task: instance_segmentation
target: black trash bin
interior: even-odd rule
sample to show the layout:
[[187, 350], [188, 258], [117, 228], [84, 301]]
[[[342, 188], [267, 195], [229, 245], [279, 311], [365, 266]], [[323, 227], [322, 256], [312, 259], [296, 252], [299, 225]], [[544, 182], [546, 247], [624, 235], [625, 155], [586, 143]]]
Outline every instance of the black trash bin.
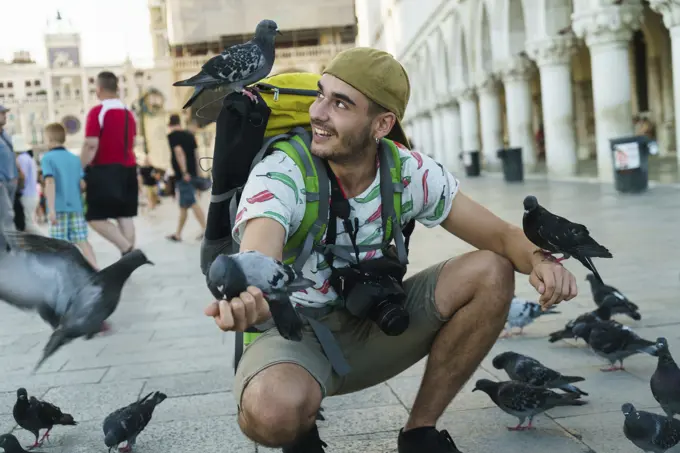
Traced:
[[469, 177], [473, 177], [480, 176], [481, 171], [480, 158], [480, 151], [465, 151], [461, 153], [459, 157], [462, 161], [464, 166], [466, 175]]
[[645, 136], [628, 136], [614, 139], [610, 139], [610, 146], [613, 154], [612, 158], [613, 162], [615, 186], [616, 190], [623, 193], [640, 193], [646, 191], [648, 187], [648, 167], [649, 139]]
[[497, 151], [497, 156], [502, 162], [503, 174], [506, 182], [523, 182], [523, 171], [522, 148], [505, 148]]

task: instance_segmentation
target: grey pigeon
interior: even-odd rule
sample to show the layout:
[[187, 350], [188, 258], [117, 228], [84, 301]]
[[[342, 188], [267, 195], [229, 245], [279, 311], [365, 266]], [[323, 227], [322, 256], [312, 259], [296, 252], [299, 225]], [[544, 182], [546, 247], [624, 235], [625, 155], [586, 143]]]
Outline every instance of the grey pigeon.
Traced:
[[142, 432], [151, 420], [155, 407], [166, 399], [165, 393], [158, 392], [151, 392], [143, 398], [113, 412], [106, 417], [103, 423], [103, 430], [105, 437], [105, 445], [109, 448], [109, 452], [123, 442], [127, 442], [126, 446], [119, 449], [122, 452], [130, 452], [135, 444], [137, 436]]
[[650, 385], [653, 396], [667, 415], [672, 418], [675, 414], [680, 414], [680, 369], [674, 360], [669, 350], [667, 340], [661, 336], [656, 342], [658, 358], [657, 367], [650, 380]]
[[[646, 353], [657, 357], [658, 352], [656, 343], [642, 338], [639, 336], [628, 327], [612, 321], [596, 322], [589, 324], [582, 324], [574, 326], [573, 330], [576, 335], [586, 340], [593, 352], [609, 361], [612, 366], [600, 370], [606, 372], [611, 371], [624, 370], [623, 364], [623, 360], [635, 354], [642, 353]], [[615, 366], [616, 361], [620, 362], [620, 366]]]
[[194, 86], [195, 90], [191, 97], [184, 105], [183, 109], [189, 108], [204, 90], [225, 86], [228, 92], [240, 92], [256, 102], [256, 97], [244, 88], [264, 78], [271, 72], [275, 58], [275, 38], [277, 34], [281, 34], [276, 23], [271, 20], [262, 20], [256, 27], [254, 38], [246, 43], [235, 45], [226, 49], [222, 53], [211, 58], [203, 65], [200, 72], [188, 79], [175, 82], [172, 86]]
[[[578, 394], [560, 394], [548, 389], [517, 381], [508, 381], [496, 382], [486, 379], [481, 379], [476, 382], [474, 391], [480, 390], [486, 393], [499, 408], [505, 412], [518, 418], [519, 422], [516, 427], [506, 427], [512, 431], [533, 429], [532, 422], [536, 415], [559, 406], [578, 406], [587, 404], [585, 400], [580, 400]], [[529, 421], [528, 426], [522, 426], [528, 417]]]
[[[49, 438], [49, 433], [55, 425], [78, 425], [72, 415], [62, 412], [60, 408], [48, 402], [39, 400], [32, 396], [29, 398], [25, 388], [19, 388], [17, 391], [17, 399], [13, 408], [13, 416], [18, 425], [24, 429], [32, 433], [35, 437], [35, 442], [30, 448], [41, 446], [44, 440]], [[39, 433], [42, 428], [47, 430], [39, 441]]]
[[524, 200], [523, 230], [527, 238], [534, 244], [544, 250], [545, 254], [559, 253], [563, 255], [557, 262], [573, 257], [594, 274], [598, 281], [603, 282], [591, 259], [596, 257], [605, 258], [613, 258], [609, 250], [595, 241], [590, 235], [589, 231], [584, 225], [571, 222], [565, 218], [555, 215], [540, 205], [535, 196], [527, 196]]
[[100, 271], [96, 271], [86, 260], [76, 246], [68, 242], [47, 237], [19, 232], [0, 232], [0, 299], [23, 310], [34, 309], [55, 329], [45, 347], [43, 356], [35, 367], [36, 371], [43, 362], [63, 345], [84, 335], [88, 340], [101, 331], [103, 323], [117, 307], [123, 286], [134, 270], [144, 264], [152, 264], [141, 251], [135, 250], [125, 255], [116, 262]]
[[[5, 453], [28, 453], [20, 444], [17, 438], [12, 434], [4, 434], [0, 436], [0, 448], [4, 450]], [[31, 453], [41, 453], [33, 450], [32, 449]]]
[[639, 312], [639, 307], [632, 302], [617, 289], [613, 287], [600, 282], [596, 279], [594, 275], [589, 273], [586, 277], [586, 280], [589, 281], [594, 302], [599, 306], [606, 302], [611, 308], [612, 314], [624, 314], [635, 320], [640, 320], [641, 316]]
[[313, 286], [314, 282], [297, 273], [293, 268], [275, 259], [255, 251], [247, 251], [230, 255], [219, 255], [212, 263], [207, 276], [208, 286], [215, 297], [228, 300], [236, 297], [250, 286], [258, 287], [264, 294], [270, 306], [270, 310], [275, 324], [280, 333], [284, 338], [295, 341], [301, 341], [303, 324], [289, 298], [289, 294]]
[[555, 311], [556, 307], [555, 305], [546, 310], [543, 310], [540, 304], [515, 297], [512, 299], [504, 330], [503, 337], [508, 337], [512, 335], [512, 328], [517, 327], [521, 328], [517, 335], [523, 335], [523, 331], [524, 327], [534, 322], [539, 317], [548, 314], [559, 314], [559, 311]]
[[611, 310], [607, 305], [601, 306], [597, 309], [580, 315], [576, 318], [568, 322], [563, 329], [550, 333], [548, 341], [552, 343], [562, 339], [579, 338], [573, 331], [574, 325], [592, 323], [598, 321], [608, 321], [611, 317]]
[[645, 411], [637, 411], [631, 403], [624, 403], [621, 409], [625, 417], [623, 431], [626, 438], [643, 451], [655, 453], [664, 453], [679, 443], [680, 439], [680, 421], [676, 419]]
[[588, 394], [572, 384], [576, 382], [580, 382], [586, 379], [578, 376], [565, 376], [558, 372], [547, 367], [537, 360], [528, 356], [509, 351], [497, 355], [492, 361], [492, 365], [497, 369], [504, 369], [510, 378], [510, 379], [527, 383], [538, 387], [551, 388], [557, 388], [569, 393], [587, 396]]

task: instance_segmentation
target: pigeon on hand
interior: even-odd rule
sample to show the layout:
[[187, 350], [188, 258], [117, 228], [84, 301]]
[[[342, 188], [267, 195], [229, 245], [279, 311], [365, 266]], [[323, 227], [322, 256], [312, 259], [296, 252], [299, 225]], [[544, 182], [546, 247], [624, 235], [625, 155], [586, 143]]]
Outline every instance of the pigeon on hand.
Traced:
[[[580, 394], [560, 394], [548, 389], [517, 381], [508, 381], [496, 382], [486, 379], [481, 379], [476, 382], [474, 391], [480, 390], [486, 393], [499, 408], [505, 412], [518, 418], [519, 422], [516, 427], [506, 427], [512, 431], [533, 429], [532, 422], [536, 415], [558, 406], [578, 406], [587, 404], [585, 400], [580, 400]], [[521, 426], [528, 417], [530, 423], [526, 426]]]
[[541, 248], [547, 257], [554, 253], [561, 253], [563, 257], [556, 259], [558, 263], [571, 257], [576, 259], [594, 274], [598, 281], [603, 282], [592, 261], [593, 257], [608, 258], [613, 257], [609, 250], [595, 241], [591, 236], [587, 228], [583, 225], [571, 222], [565, 218], [556, 215], [539, 205], [535, 196], [527, 196], [524, 201], [523, 229], [526, 236], [532, 243]]
[[541, 305], [535, 302], [520, 299], [515, 296], [512, 300], [508, 314], [506, 324], [503, 335], [500, 337], [508, 337], [512, 336], [512, 327], [520, 327], [519, 335], [523, 335], [523, 328], [532, 323], [539, 317], [548, 314], [557, 314], [561, 313], [555, 310], [557, 306], [553, 306], [545, 310], [543, 310]]
[[[657, 343], [642, 338], [635, 333], [628, 327], [612, 321], [605, 322], [596, 322], [589, 324], [581, 324], [574, 326], [573, 330], [575, 334], [584, 339], [595, 353], [609, 361], [612, 366], [600, 370], [606, 372], [612, 371], [624, 370], [623, 363], [624, 359], [638, 353], [646, 353], [654, 356], [658, 355]], [[619, 367], [615, 366], [616, 361], [621, 362]]]
[[549, 336], [549, 342], [553, 343], [559, 340], [572, 338], [576, 339], [581, 338], [573, 332], [573, 326], [580, 324], [589, 324], [598, 321], [609, 321], [611, 318], [611, 310], [607, 305], [603, 305], [596, 310], [579, 315], [576, 319], [569, 321], [562, 330], [552, 332]]
[[225, 85], [229, 92], [240, 92], [256, 102], [258, 98], [244, 88], [264, 78], [271, 72], [275, 58], [275, 39], [277, 34], [281, 34], [276, 23], [271, 20], [262, 20], [256, 27], [254, 38], [248, 42], [227, 48], [219, 55], [214, 56], [203, 65], [200, 72], [188, 79], [175, 82], [172, 86], [195, 86], [194, 92], [182, 109], [189, 108], [205, 89], [214, 89]]
[[586, 277], [590, 284], [594, 302], [600, 307], [606, 300], [611, 308], [612, 314], [624, 314], [635, 320], [640, 320], [641, 316], [639, 312], [639, 307], [633, 303], [619, 291], [613, 287], [599, 282], [594, 275], [589, 273]]
[[236, 297], [250, 286], [258, 287], [264, 294], [269, 304], [273, 320], [279, 332], [284, 338], [295, 341], [302, 341], [302, 322], [289, 298], [289, 294], [313, 286], [314, 282], [297, 273], [293, 268], [275, 259], [255, 251], [247, 251], [230, 255], [219, 255], [211, 265], [208, 274], [208, 287], [216, 298], [229, 300]]
[[[12, 434], [4, 434], [0, 436], [0, 449], [4, 449], [4, 453], [28, 453], [20, 444], [17, 438]], [[31, 450], [31, 453], [42, 453]]]
[[565, 376], [558, 372], [547, 367], [537, 360], [527, 356], [514, 352], [509, 351], [499, 354], [493, 359], [492, 364], [496, 369], [504, 369], [508, 375], [512, 380], [519, 381], [539, 387], [550, 388], [557, 388], [569, 393], [587, 396], [588, 394], [572, 384], [576, 382], [580, 382], [586, 379], [578, 376]]
[[[78, 425], [71, 414], [63, 413], [60, 408], [48, 402], [38, 400], [32, 396], [29, 398], [25, 388], [19, 388], [17, 391], [17, 399], [13, 408], [13, 416], [18, 425], [24, 429], [32, 433], [35, 437], [35, 444], [26, 448], [32, 448], [41, 446], [44, 440], [49, 438], [49, 434], [52, 428], [56, 425]], [[38, 441], [40, 429], [47, 429], [43, 437]]]
[[134, 250], [103, 270], [97, 272], [83, 256], [76, 246], [66, 241], [17, 231], [0, 233], [0, 299], [23, 310], [35, 309], [54, 330], [35, 369], [39, 368], [44, 361], [66, 343], [84, 335], [88, 340], [101, 331], [105, 321], [117, 307], [123, 286], [134, 270], [144, 264], [154, 264], [139, 250]]
[[657, 367], [650, 380], [650, 385], [653, 396], [667, 415], [672, 418], [675, 414], [680, 414], [680, 369], [674, 360], [669, 350], [667, 340], [662, 337], [657, 339], [656, 345], [658, 352], [658, 360]]
[[155, 407], [166, 399], [165, 393], [158, 392], [151, 392], [143, 398], [113, 412], [106, 417], [103, 423], [103, 430], [105, 437], [105, 445], [109, 448], [109, 452], [123, 442], [127, 442], [126, 446], [118, 449], [122, 452], [130, 452], [135, 444], [137, 436], [142, 432], [151, 420]]
[[663, 453], [672, 448], [680, 442], [680, 421], [676, 419], [645, 411], [637, 411], [631, 403], [624, 403], [621, 409], [625, 417], [623, 431], [625, 436], [629, 440], [644, 452]]

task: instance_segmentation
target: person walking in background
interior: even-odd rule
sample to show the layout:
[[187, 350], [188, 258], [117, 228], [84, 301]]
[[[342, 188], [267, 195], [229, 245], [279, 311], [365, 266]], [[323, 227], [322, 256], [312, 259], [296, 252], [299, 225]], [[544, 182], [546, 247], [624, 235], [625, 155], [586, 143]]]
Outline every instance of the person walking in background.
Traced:
[[49, 150], [43, 157], [41, 161], [41, 166], [45, 182], [45, 191], [47, 203], [48, 229], [50, 237], [70, 242], [76, 245], [82, 252], [89, 263], [97, 270], [97, 265], [93, 250], [88, 240], [88, 226], [83, 214], [83, 208], [81, 192], [85, 187], [83, 179], [84, 175], [80, 159], [64, 147], [66, 136], [65, 128], [60, 123], [53, 123], [46, 126], [45, 133]]
[[133, 218], [137, 216], [139, 199], [139, 188], [134, 150], [134, 144], [136, 133], [136, 123], [133, 115], [118, 97], [118, 79], [112, 72], [104, 71], [97, 76], [96, 93], [101, 103], [90, 110], [87, 115], [85, 131], [85, 142], [81, 155], [81, 161], [86, 175], [85, 180], [87, 184], [86, 197], [87, 208], [86, 219], [95, 231], [118, 248], [123, 255], [133, 250], [135, 245], [135, 230]]
[[188, 210], [191, 209], [202, 228], [201, 233], [196, 239], [201, 240], [206, 227], [205, 214], [196, 199], [196, 190], [193, 183], [197, 178], [197, 157], [196, 152], [197, 146], [195, 138], [190, 132], [182, 129], [180, 116], [174, 113], [170, 118], [168, 139], [171, 151], [171, 161], [175, 176], [175, 181], [180, 209], [180, 213], [176, 232], [166, 237], [172, 241], [177, 242], [181, 241], [181, 235], [188, 216]]
[[20, 203], [23, 209], [24, 221], [24, 231], [28, 233], [41, 235], [42, 233], [36, 223], [36, 212], [40, 200], [37, 187], [38, 183], [37, 178], [37, 165], [35, 160], [32, 155], [30, 148], [23, 135], [13, 135], [12, 140], [14, 151], [17, 154], [16, 161], [19, 171], [23, 174], [23, 182], [21, 190]]
[[11, 231], [15, 231], [14, 216], [14, 203], [17, 187], [19, 174], [13, 149], [11, 139], [4, 129], [6, 122], [6, 113], [10, 110], [0, 104], [0, 229]]

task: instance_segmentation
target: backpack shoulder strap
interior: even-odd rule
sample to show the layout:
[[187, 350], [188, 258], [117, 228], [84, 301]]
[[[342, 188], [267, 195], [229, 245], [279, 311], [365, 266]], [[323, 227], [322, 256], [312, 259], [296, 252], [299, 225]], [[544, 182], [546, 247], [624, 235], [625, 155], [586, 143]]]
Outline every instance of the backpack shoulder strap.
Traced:
[[329, 179], [325, 172], [323, 162], [310, 152], [311, 138], [307, 131], [300, 127], [292, 130], [290, 139], [278, 142], [273, 146], [288, 155], [296, 164], [303, 174], [306, 201], [304, 216], [299, 227], [288, 240], [283, 250], [283, 262], [292, 265], [295, 270], [300, 271], [313, 252], [314, 246], [319, 243], [325, 233], [328, 221], [329, 201]]
[[[381, 197], [383, 201], [382, 217], [384, 228], [384, 243], [387, 244], [394, 238], [399, 261], [404, 265], [408, 264], [408, 255], [401, 226], [401, 203], [404, 186], [401, 176], [401, 163], [399, 149], [393, 141], [386, 139], [381, 139], [379, 151], [381, 184], [380, 185]], [[392, 199], [392, 203], [386, 201]]]

